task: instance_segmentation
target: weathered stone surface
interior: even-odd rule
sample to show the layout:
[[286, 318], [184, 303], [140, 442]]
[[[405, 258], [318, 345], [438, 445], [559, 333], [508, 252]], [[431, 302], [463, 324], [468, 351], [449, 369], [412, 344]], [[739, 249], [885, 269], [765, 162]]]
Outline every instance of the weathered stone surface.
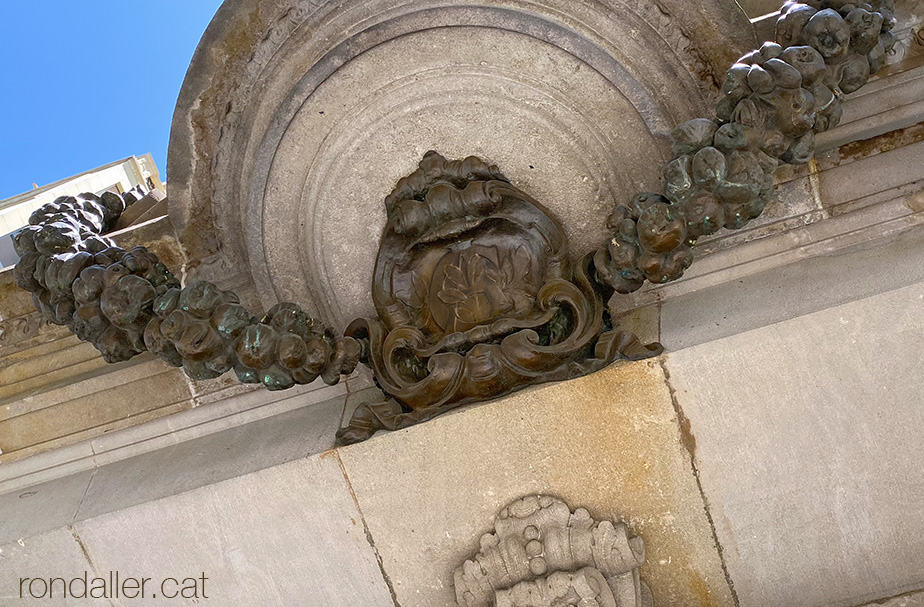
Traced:
[[[34, 311], [34, 306], [31, 299], [31, 295], [16, 284], [13, 267], [8, 267], [0, 270], [0, 319], [5, 321]], [[6, 339], [0, 345], [6, 345]]]
[[771, 13], [779, 11], [781, 3], [776, 0], [741, 0], [739, 3], [751, 19]]
[[649, 304], [651, 305], [636, 308], [628, 312], [623, 313], [616, 316], [619, 327], [624, 330], [636, 334], [642, 343], [648, 343], [661, 342], [661, 309], [659, 304]]
[[167, 207], [165, 194], [159, 190], [153, 190], [148, 192], [124, 211], [119, 217], [114, 226], [113, 231], [122, 230], [132, 225], [136, 225], [145, 222], [144, 216], [151, 214], [147, 219], [152, 219], [155, 213], [163, 209], [157, 216], [165, 216]]
[[137, 246], [144, 246], [154, 253], [171, 271], [177, 274], [181, 273], [185, 262], [173, 232], [173, 228], [168, 217], [164, 216], [154, 221], [129, 227], [121, 231], [109, 235], [121, 247], [128, 250]]
[[[27, 395], [35, 394], [43, 389], [65, 384], [76, 376], [86, 376], [92, 372], [105, 367], [105, 362], [91, 345], [82, 342], [74, 335], [57, 335], [48, 342], [38, 343], [17, 352], [12, 352], [0, 359], [0, 398], [5, 404], [6, 417], [21, 412], [19, 406], [14, 406], [15, 402]], [[113, 366], [108, 370], [116, 370]], [[40, 326], [36, 330], [42, 330]]]
[[77, 515], [78, 520], [84, 519], [193, 489], [321, 452], [330, 448], [342, 416], [344, 401], [342, 397], [307, 407], [303, 407], [256, 422], [240, 425], [215, 433], [102, 466], [93, 477]]
[[[819, 136], [816, 141], [818, 151], [836, 147], [852, 141], [865, 140], [894, 130], [908, 127], [920, 122], [924, 116], [924, 66], [918, 66], [898, 73], [878, 78], [868, 84], [862, 89], [846, 97], [844, 104], [844, 113], [841, 123], [835, 128]], [[924, 53], [924, 46], [915, 42], [917, 53]], [[918, 57], [917, 64], [921, 64], [922, 58]]]
[[873, 602], [861, 607], [924, 607], [924, 592], [914, 592], [912, 593], [885, 600]]
[[13, 542], [19, 539], [40, 534], [72, 522], [86, 492], [92, 475], [91, 470], [39, 484], [28, 488], [0, 495], [0, 544]]
[[888, 241], [859, 245], [827, 255], [821, 255], [781, 267], [775, 268], [667, 300], [661, 305], [661, 340], [668, 353], [787, 320], [901, 287], [910, 282], [924, 281], [924, 226]]
[[677, 400], [689, 420], [696, 447], [696, 462], [729, 571], [742, 606], [772, 605], [845, 606], [921, 588], [924, 583], [924, 471], [920, 447], [924, 424], [924, 383], [920, 372], [924, 364], [924, 283], [919, 283], [666, 355], [666, 365]]
[[174, 115], [169, 156], [171, 216], [191, 261], [193, 275], [207, 275], [221, 283], [250, 273], [267, 306], [285, 298], [305, 304], [309, 312], [336, 326], [371, 311], [365, 296], [371, 277], [374, 244], [385, 221], [380, 200], [428, 148], [453, 156], [482, 155], [501, 166], [516, 184], [545, 203], [564, 220], [578, 252], [595, 246], [609, 205], [657, 185], [657, 171], [667, 149], [662, 137], [676, 124], [703, 111], [719, 76], [739, 53], [754, 45], [752, 30], [739, 6], [728, 0], [702, 2], [693, 11], [685, 1], [578, 4], [564, 0], [409, 3], [392, 0], [281, 3], [225, 2], [203, 39], [189, 71]]
[[[0, 603], [7, 605], [20, 605], [37, 604], [58, 607], [78, 607], [82, 605], [112, 607], [110, 599], [76, 598], [63, 598], [59, 581], [53, 585], [53, 597], [33, 598], [29, 597], [29, 582], [25, 582], [22, 587], [24, 598], [20, 598], [20, 578], [42, 578], [46, 580], [52, 577], [72, 578], [82, 576], [86, 570], [91, 578], [95, 576], [93, 567], [84, 554], [76, 537], [67, 528], [59, 528], [44, 534], [0, 545]], [[42, 596], [44, 592], [44, 582], [32, 582], [35, 596]], [[78, 584], [73, 587], [77, 593], [81, 592]]]
[[[245, 607], [259, 604], [394, 607], [335, 454], [304, 459], [78, 523], [75, 527], [97, 569], [143, 572], [150, 577], [207, 575], [208, 603]], [[140, 605], [162, 604], [162, 599], [136, 602]], [[142, 548], [138, 538], [146, 538]]]
[[339, 451], [350, 482], [401, 607], [453, 604], [452, 571], [477, 548], [479, 536], [492, 528], [489, 522], [499, 509], [515, 499], [531, 493], [556, 496], [588, 511], [597, 519], [621, 517], [644, 539], [648, 559], [640, 574], [652, 590], [656, 605], [732, 605], [731, 599], [701, 499], [664, 378], [656, 360], [617, 366], [577, 380], [529, 390], [490, 404], [474, 407], [405, 431], [394, 432]]
[[[90, 345], [89, 359], [79, 364], [87, 366], [87, 375], [80, 381], [54, 388], [55, 384], [71, 377], [73, 370], [67, 368], [67, 357], [58, 352], [47, 355], [48, 372], [32, 379], [37, 394], [25, 396], [0, 404], [0, 447], [4, 454], [0, 461], [8, 461], [67, 444], [135, 423], [139, 423], [193, 406], [188, 382], [180, 371], [150, 360], [114, 368], [100, 369], [105, 363]], [[54, 369], [56, 364], [66, 368], [57, 373]]]
[[[820, 174], [820, 197], [825, 206], [832, 207], [861, 200], [888, 190], [896, 186], [918, 182], [919, 188], [924, 185], [920, 183], [924, 169], [924, 124], [917, 128], [894, 132], [893, 137], [899, 141], [890, 141], [887, 136], [842, 147], [834, 166]], [[912, 139], [906, 143], [901, 140], [906, 133]], [[863, 178], [859, 177], [861, 170]]]

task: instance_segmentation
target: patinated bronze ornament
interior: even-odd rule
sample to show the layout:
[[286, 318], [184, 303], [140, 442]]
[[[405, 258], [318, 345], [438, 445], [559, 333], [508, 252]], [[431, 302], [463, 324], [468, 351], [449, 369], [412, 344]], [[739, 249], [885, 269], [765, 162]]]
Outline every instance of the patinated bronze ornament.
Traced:
[[805, 163], [814, 155], [814, 136], [838, 124], [843, 94], [858, 90], [882, 65], [893, 44], [894, 1], [849, 2], [844, 0], [788, 0], [781, 9], [775, 41], [743, 56], [728, 72], [714, 117], [691, 120], [673, 131], [674, 157], [664, 168], [665, 194], [645, 193], [618, 205], [606, 221], [613, 238], [584, 259], [571, 259], [561, 224], [539, 203], [510, 183], [497, 168], [478, 158], [450, 161], [430, 151], [413, 174], [401, 180], [385, 201], [388, 220], [380, 245], [372, 288], [377, 318], [353, 321], [341, 338], [291, 303], [279, 304], [263, 315], [251, 315], [233, 294], [201, 280], [184, 286], [144, 247], [124, 251], [102, 235], [111, 230], [132, 195], [62, 197], [36, 211], [13, 241], [21, 259], [15, 270], [18, 285], [31, 292], [36, 306], [50, 322], [69, 326], [81, 339], [92, 342], [109, 362], [123, 361], [147, 349], [195, 379], [211, 379], [233, 369], [240, 381], [277, 390], [322, 379], [333, 384], [363, 361], [389, 398], [380, 404], [362, 405], [338, 436], [339, 443], [359, 442], [380, 429], [394, 429], [420, 422], [461, 404], [496, 397], [531, 384], [565, 379], [592, 372], [620, 358], [636, 359], [660, 353], [659, 344], [645, 345], [613, 325], [607, 304], [611, 297], [639, 289], [647, 280], [658, 284], [678, 279], [693, 261], [692, 248], [698, 238], [723, 228], [738, 229], [760, 214], [773, 193], [772, 175], [780, 163]]
[[385, 201], [388, 217], [374, 272], [373, 297], [378, 318], [353, 322], [345, 333], [368, 345], [368, 360], [379, 386], [394, 400], [360, 407], [338, 438], [345, 443], [363, 439], [378, 429], [396, 429], [427, 419], [459, 404], [492, 398], [530, 384], [571, 378], [600, 369], [620, 357], [643, 358], [660, 353], [660, 345], [642, 346], [634, 336], [612, 329], [604, 303], [608, 286], [595, 282], [592, 255], [573, 264], [562, 225], [543, 206], [515, 187], [494, 167], [475, 157], [450, 162], [435, 152], [428, 152], [415, 173], [403, 179]]

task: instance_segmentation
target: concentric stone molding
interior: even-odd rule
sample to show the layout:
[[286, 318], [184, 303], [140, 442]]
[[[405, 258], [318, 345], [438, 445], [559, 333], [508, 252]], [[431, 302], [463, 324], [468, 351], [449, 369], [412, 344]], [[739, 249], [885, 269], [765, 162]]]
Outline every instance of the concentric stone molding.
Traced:
[[454, 583], [457, 605], [461, 607], [554, 607], [566, 605], [581, 607], [652, 607], [652, 596], [639, 575], [639, 568], [646, 562], [643, 538], [632, 535], [626, 524], [605, 520], [596, 522], [584, 508], [573, 510], [562, 500], [548, 496], [528, 496], [512, 503], [501, 510], [494, 522], [494, 532], [482, 536], [478, 553], [454, 571]]
[[[838, 124], [843, 94], [859, 89], [879, 67], [893, 43], [893, 0], [853, 3], [837, 0], [784, 3], [777, 26], [776, 39], [741, 57], [727, 72], [714, 117], [691, 120], [672, 130], [673, 158], [664, 168], [665, 194], [644, 193], [617, 205], [606, 222], [610, 240], [583, 259], [573, 277], [558, 260], [555, 289], [583, 289], [585, 302], [567, 313], [557, 309], [557, 298], [526, 290], [528, 296], [544, 301], [547, 327], [534, 331], [503, 317], [504, 331], [480, 303], [475, 324], [447, 337], [455, 346], [416, 357], [403, 354], [388, 373], [423, 383], [435, 368], [433, 361], [513, 340], [547, 357], [547, 348], [561, 348], [559, 340], [577, 330], [583, 341], [568, 350], [556, 371], [537, 377], [527, 368], [518, 379], [495, 385], [488, 391], [473, 390], [465, 398], [489, 398], [535, 382], [566, 378], [600, 368], [585, 362], [657, 353], [657, 343], [645, 349], [613, 328], [594, 302], [637, 290], [646, 281], [662, 283], [678, 279], [693, 260], [692, 249], [698, 238], [723, 228], [738, 229], [760, 214], [773, 193], [772, 173], [780, 163], [805, 163], [814, 154], [814, 136]], [[252, 315], [234, 294], [207, 281], [193, 280], [184, 287], [144, 246], [125, 251], [105, 237], [126, 206], [125, 198], [112, 194], [60, 198], [36, 211], [14, 240], [21, 259], [15, 270], [18, 284], [32, 293], [35, 304], [47, 321], [67, 326], [82, 339], [93, 343], [109, 362], [123, 361], [147, 349], [195, 379], [213, 378], [233, 369], [240, 381], [279, 390], [321, 378], [332, 384], [362, 361], [373, 366], [383, 388], [393, 384], [374, 358], [380, 355], [373, 330], [351, 331], [343, 338], [294, 303], [275, 304], [264, 314]], [[428, 155], [417, 172], [401, 181], [387, 202], [390, 234], [416, 234], [402, 213], [428, 212], [424, 232], [441, 229], [441, 224], [489, 217], [507, 198], [544, 209], [478, 158], [451, 162]], [[364, 409], [341, 439], [347, 442], [364, 439], [377, 429], [401, 427], [395, 420], [421, 421], [466, 399], [395, 397], [381, 412]], [[401, 27], [364, 32], [374, 39], [350, 44], [341, 51], [351, 56], [375, 41], [396, 36]], [[397, 324], [393, 339], [409, 339], [418, 326]], [[403, 316], [377, 304], [379, 317], [392, 323]], [[448, 304], [458, 289], [446, 287], [434, 298]], [[471, 284], [488, 279], [466, 261]], [[413, 349], [414, 345], [386, 341], [394, 351]], [[420, 15], [403, 13], [396, 23], [407, 25]], [[498, 313], [518, 315], [517, 302]], [[451, 211], [434, 213], [432, 204], [445, 204]], [[476, 11], [464, 14], [471, 21], [485, 17]], [[464, 233], [467, 228], [446, 233], [442, 238]]]
[[[372, 311], [363, 290], [371, 279], [371, 266], [359, 262], [374, 254], [374, 247], [343, 248], [343, 239], [374, 243], [385, 219], [376, 202], [430, 148], [454, 158], [474, 154], [490, 158], [518, 177], [535, 165], [528, 191], [563, 216], [573, 244], [586, 253], [605, 233], [598, 219], [614, 197], [625, 198], [654, 178], [667, 153], [664, 141], [675, 123], [706, 112], [713, 83], [734, 57], [732, 49], [747, 49], [754, 43], [748, 21], [732, 0], [708, 0], [690, 11], [686, 2], [663, 0], [659, 3], [611, 0], [575, 3], [568, 0], [384, 0], [336, 2], [229, 2], [223, 4], [193, 61], [174, 116], [169, 159], [171, 217], [190, 262], [187, 272], [229, 288], [252, 282], [263, 308], [281, 301], [298, 301], [314, 316], [339, 326]], [[644, 142], [632, 156], [614, 162], [606, 153], [629, 141]], [[536, 149], [532, 162], [521, 162], [525, 145]], [[466, 69], [472, 74], [467, 85], [451, 72]], [[394, 134], [392, 125], [405, 125], [409, 130]], [[514, 146], [526, 134], [532, 141]]]

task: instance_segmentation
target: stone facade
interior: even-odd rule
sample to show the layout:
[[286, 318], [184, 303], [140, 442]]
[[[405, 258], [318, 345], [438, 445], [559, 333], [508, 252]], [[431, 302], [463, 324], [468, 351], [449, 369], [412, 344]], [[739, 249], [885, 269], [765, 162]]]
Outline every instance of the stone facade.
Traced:
[[[776, 173], [777, 199], [746, 229], [702, 238], [695, 263], [680, 282], [645, 287], [619, 300], [618, 314], [643, 340], [663, 342], [667, 353], [656, 359], [617, 365], [581, 379], [535, 388], [356, 445], [333, 449], [335, 432], [356, 408], [382, 397], [361, 368], [338, 387], [314, 384], [275, 394], [222, 380], [195, 381], [145, 355], [111, 367], [60, 328], [41, 323], [7, 271], [0, 274], [0, 602], [18, 604], [18, 578], [120, 571], [149, 576], [208, 574], [213, 604], [440, 606], [457, 602], [456, 568], [478, 553], [504, 507], [528, 496], [549, 496], [597, 521], [612, 521], [645, 544], [638, 574], [656, 605], [855, 607], [869, 602], [906, 607], [924, 604], [924, 480], [920, 453], [924, 316], [924, 65], [914, 37], [918, 3], [902, 2], [898, 30], [911, 33], [881, 77], [845, 99], [843, 124], [819, 138], [820, 155], [809, 165]], [[291, 298], [336, 327], [370, 311], [368, 288], [384, 215], [380, 200], [428, 149], [487, 156], [561, 218], [578, 254], [597, 245], [612, 202], [659, 187], [657, 171], [670, 154], [664, 135], [676, 124], [703, 114], [727, 65], [757, 40], [746, 16], [731, 2], [585, 2], [272, 2], [226, 2], [202, 40], [177, 105], [170, 150], [170, 217], [113, 236], [123, 248], [145, 243], [182, 278], [206, 277], [238, 292], [253, 309]], [[592, 571], [582, 577], [550, 580], [548, 587], [593, 587]]]

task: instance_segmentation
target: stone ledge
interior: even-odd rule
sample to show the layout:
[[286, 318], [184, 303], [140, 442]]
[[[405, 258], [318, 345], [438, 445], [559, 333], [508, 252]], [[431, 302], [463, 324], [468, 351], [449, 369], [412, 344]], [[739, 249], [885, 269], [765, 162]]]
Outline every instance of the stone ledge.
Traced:
[[330, 449], [334, 443], [334, 434], [343, 422], [345, 401], [351, 387], [360, 394], [368, 387], [368, 380], [358, 375], [336, 386], [307, 386], [281, 393], [249, 388], [201, 406], [9, 463], [0, 464], [0, 509], [5, 513], [0, 523], [0, 543], [14, 540], [97, 515], [177, 493]]
[[911, 282], [924, 281], [924, 225], [890, 238], [862, 244], [740, 277], [736, 280], [680, 295], [662, 303], [647, 306], [633, 312], [634, 317], [649, 318], [648, 323], [658, 328], [656, 336], [669, 352], [675, 351], [787, 320], [899, 288]]
[[854, 141], [869, 139], [896, 130], [908, 127], [921, 121], [924, 116], [924, 66], [918, 66], [871, 82], [855, 93], [847, 96], [842, 121], [835, 129], [821, 134], [816, 138], [817, 152], [823, 152]]

